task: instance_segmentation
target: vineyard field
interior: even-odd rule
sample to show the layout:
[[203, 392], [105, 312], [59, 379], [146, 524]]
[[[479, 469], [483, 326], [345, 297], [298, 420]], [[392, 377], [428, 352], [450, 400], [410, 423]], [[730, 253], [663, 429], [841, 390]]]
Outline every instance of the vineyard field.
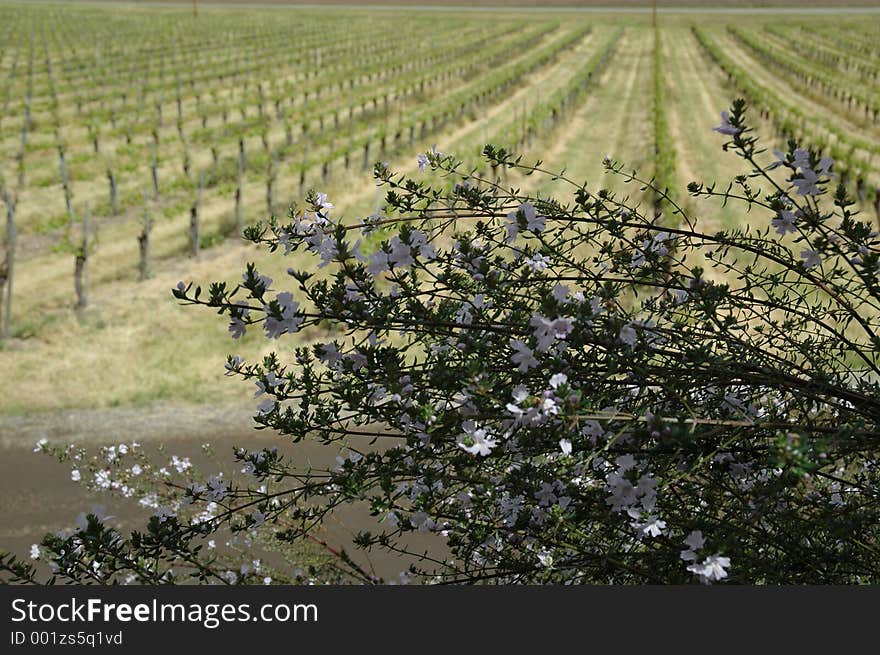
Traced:
[[[687, 182], [727, 182], [741, 171], [740, 161], [720, 151], [723, 138], [712, 129], [735, 97], [746, 97], [765, 143], [779, 147], [796, 134], [824, 147], [865, 214], [880, 218], [880, 14], [662, 14], [656, 31], [647, 13], [476, 11], [254, 8], [177, 6], [1, 4], [0, 22], [0, 261], [14, 237], [9, 334], [0, 347], [0, 414], [19, 415], [40, 410], [239, 400], [250, 392], [220, 376], [226, 351], [252, 358], [269, 350], [259, 334], [235, 344], [211, 314], [181, 310], [169, 291], [180, 280], [226, 279], [250, 260], [276, 280], [293, 264], [245, 245], [238, 236], [243, 226], [279, 213], [311, 189], [326, 193], [339, 217], [374, 213], [382, 204], [370, 171], [377, 160], [402, 173], [417, 174], [417, 154], [433, 147], [478, 166], [483, 144], [503, 145], [596, 190], [606, 187], [650, 205], [637, 186], [604, 174], [605, 155], [665, 184], [689, 211], [718, 228], [750, 219], [727, 208], [686, 197]], [[560, 180], [533, 190], [528, 178], [507, 181], [524, 189], [565, 199], [573, 190]], [[304, 340], [327, 335], [304, 332]]]

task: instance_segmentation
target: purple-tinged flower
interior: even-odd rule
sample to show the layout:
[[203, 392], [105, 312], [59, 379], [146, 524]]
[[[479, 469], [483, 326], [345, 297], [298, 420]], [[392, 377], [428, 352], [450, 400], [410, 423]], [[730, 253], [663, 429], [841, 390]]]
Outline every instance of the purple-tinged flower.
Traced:
[[820, 178], [819, 174], [809, 168], [802, 169], [800, 178], [793, 179], [792, 182], [797, 189], [798, 194], [802, 196], [813, 195], [813, 196], [821, 194], [821, 189], [817, 184]]
[[729, 113], [726, 111], [721, 111], [721, 117], [722, 121], [720, 125], [712, 129], [722, 135], [734, 136], [738, 134], [742, 131], [741, 128], [736, 127], [730, 123]]
[[795, 221], [797, 216], [793, 212], [786, 210], [781, 210], [780, 215], [771, 221], [772, 226], [780, 236], [790, 233], [796, 232]]
[[805, 249], [800, 253], [800, 257], [805, 261], [803, 263], [806, 269], [812, 269], [822, 264], [820, 254], [817, 250]]

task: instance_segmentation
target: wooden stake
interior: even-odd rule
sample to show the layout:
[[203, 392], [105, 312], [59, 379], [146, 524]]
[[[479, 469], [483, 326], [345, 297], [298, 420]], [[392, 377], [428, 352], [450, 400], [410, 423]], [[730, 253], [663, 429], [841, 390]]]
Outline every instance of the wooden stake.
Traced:
[[149, 210], [149, 202], [147, 190], [143, 189], [143, 196], [144, 205], [143, 212], [143, 226], [141, 234], [138, 237], [140, 257], [139, 268], [139, 280], [144, 281], [152, 276], [150, 257], [150, 244], [151, 216]]
[[4, 188], [3, 197], [7, 209], [6, 232], [6, 253], [3, 267], [6, 287], [6, 302], [4, 308], [2, 337], [7, 340], [11, 335], [11, 313], [13, 282], [13, 273], [16, 235], [15, 218], [16, 199]]
[[88, 304], [88, 287], [89, 283], [88, 274], [88, 264], [90, 241], [89, 242], [90, 222], [90, 214], [88, 202], [85, 205], [83, 223], [83, 237], [80, 250], [77, 252], [75, 260], [75, 288], [77, 299], [76, 308], [79, 310], [85, 308]]

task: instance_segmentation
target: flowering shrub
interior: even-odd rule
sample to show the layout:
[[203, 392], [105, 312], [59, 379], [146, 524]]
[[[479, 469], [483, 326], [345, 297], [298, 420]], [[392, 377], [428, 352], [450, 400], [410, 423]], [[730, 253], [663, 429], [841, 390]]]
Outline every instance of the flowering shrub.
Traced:
[[[143, 583], [187, 579], [244, 583], [263, 579], [251, 569], [230, 571], [226, 560], [203, 545], [222, 529], [250, 539], [290, 543], [308, 536], [333, 508], [365, 500], [382, 529], [357, 535], [357, 545], [415, 555], [408, 576], [430, 582], [575, 583], [856, 583], [880, 581], [880, 507], [878, 503], [880, 240], [874, 227], [859, 220], [843, 185], [833, 187], [833, 162], [794, 142], [769, 161], [745, 119], [745, 102], [737, 101], [717, 129], [751, 170], [722, 190], [692, 182], [690, 194], [741, 205], [755, 224], [711, 232], [667, 197], [672, 214], [656, 216], [607, 191], [593, 192], [573, 181], [568, 197], [541, 198], [504, 188], [435, 149], [419, 156], [420, 173], [411, 180], [378, 163], [374, 175], [386, 188], [386, 213], [355, 222], [336, 221], [325, 195], [310, 193], [304, 206], [246, 230], [247, 238], [274, 251], [307, 253], [316, 265], [289, 270], [289, 283], [268, 279], [251, 264], [239, 284], [214, 283], [206, 290], [183, 282], [173, 293], [183, 303], [204, 305], [226, 315], [233, 339], [255, 329], [283, 344], [286, 337], [316, 324], [335, 329], [335, 337], [254, 363], [230, 356], [226, 372], [257, 385], [257, 423], [295, 442], [306, 438], [340, 446], [339, 466], [322, 471], [285, 459], [276, 450], [236, 451], [251, 483], [233, 484], [217, 477], [166, 485], [155, 492], [156, 511], [145, 531], [125, 539], [92, 514], [77, 531], [44, 539], [42, 557], [53, 562], [56, 576], [81, 581], [100, 570], [104, 582], [126, 574]], [[567, 179], [489, 145], [483, 153], [492, 168]], [[346, 554], [338, 553], [337, 579], [375, 581]], [[435, 534], [438, 548], [413, 550], [407, 538], [411, 532]], [[33, 579], [32, 567], [7, 557], [3, 566], [17, 579]], [[606, 157], [606, 170], [649, 188], [653, 185]]]

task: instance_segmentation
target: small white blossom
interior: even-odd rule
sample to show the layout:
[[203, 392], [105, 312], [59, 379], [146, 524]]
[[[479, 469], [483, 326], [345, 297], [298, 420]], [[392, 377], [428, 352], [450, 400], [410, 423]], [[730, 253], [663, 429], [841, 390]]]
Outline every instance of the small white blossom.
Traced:
[[551, 262], [551, 258], [540, 253], [536, 253], [533, 257], [526, 259], [526, 264], [536, 271], [541, 272], [547, 269], [547, 268]]
[[334, 207], [334, 205], [328, 201], [328, 196], [324, 193], [317, 193], [317, 197], [315, 202], [315, 206], [322, 210], [328, 211]]
[[618, 337], [621, 342], [630, 346], [631, 347], [635, 347], [637, 340], [637, 334], [635, 330], [632, 326], [632, 324], [623, 325]]
[[520, 219], [522, 218], [526, 224], [525, 229], [534, 233], [539, 233], [546, 229], [546, 217], [537, 214], [536, 208], [531, 203], [522, 203], [517, 210], [507, 215], [507, 221], [506, 225], [507, 233], [507, 242], [513, 241], [518, 234], [520, 229]]
[[183, 473], [191, 467], [191, 463], [188, 457], [181, 458], [175, 455], [172, 458], [171, 465], [176, 469], [178, 473]]
[[517, 370], [521, 373], [527, 372], [529, 368], [537, 367], [539, 363], [534, 356], [532, 350], [522, 341], [517, 339], [511, 342], [511, 346], [515, 352], [511, 355], [511, 360], [513, 364], [517, 365]]
[[646, 522], [641, 524], [635, 523], [633, 525], [643, 536], [657, 537], [662, 535], [667, 523], [655, 517], [650, 517]]
[[554, 390], [568, 383], [568, 379], [566, 374], [560, 373], [555, 373], [549, 380], [549, 384]]
[[498, 444], [497, 440], [487, 435], [486, 429], [478, 427], [471, 421], [466, 421], [462, 426], [471, 443], [469, 446], [462, 440], [459, 441], [459, 447], [472, 455], [488, 456], [491, 452]]
[[726, 557], [722, 557], [717, 553], [708, 557], [701, 563], [688, 566], [687, 570], [697, 575], [702, 583], [706, 584], [726, 578], [728, 574], [726, 569], [730, 566], [730, 559]]
[[98, 488], [106, 489], [110, 487], [112, 483], [109, 470], [100, 470], [95, 474], [94, 479], [94, 483]]

